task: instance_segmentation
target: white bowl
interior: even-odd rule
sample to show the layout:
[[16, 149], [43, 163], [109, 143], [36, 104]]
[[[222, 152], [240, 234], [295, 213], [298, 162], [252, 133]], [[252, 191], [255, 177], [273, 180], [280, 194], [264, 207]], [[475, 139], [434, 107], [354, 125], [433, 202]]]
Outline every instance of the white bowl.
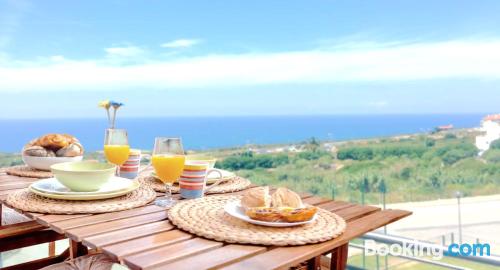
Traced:
[[83, 156], [69, 157], [41, 157], [22, 155], [22, 159], [27, 166], [40, 170], [49, 171], [52, 169], [50, 167], [55, 164], [67, 162], [71, 162], [80, 161], [83, 159]]

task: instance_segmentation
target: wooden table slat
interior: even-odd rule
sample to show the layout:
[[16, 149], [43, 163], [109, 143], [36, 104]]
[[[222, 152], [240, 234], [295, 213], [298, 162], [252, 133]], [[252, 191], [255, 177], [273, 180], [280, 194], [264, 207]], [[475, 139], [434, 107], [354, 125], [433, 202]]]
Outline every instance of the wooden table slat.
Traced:
[[150, 223], [166, 219], [167, 217], [167, 211], [160, 211], [162, 212], [157, 212], [133, 217], [129, 218], [116, 220], [82, 227], [67, 230], [66, 233], [70, 238], [76, 241], [81, 241], [83, 237], [95, 235], [116, 230], [123, 229], [138, 225]]
[[183, 259], [177, 260], [171, 263], [158, 265], [149, 269], [154, 270], [167, 270], [171, 269], [182, 270], [205, 269], [216, 269], [239, 261], [266, 251], [266, 248], [261, 246], [239, 245], [230, 244], [223, 247]]
[[157, 248], [160, 248], [183, 241], [193, 238], [194, 236], [188, 233], [178, 230], [172, 230], [163, 232], [148, 236], [138, 238], [128, 241], [106, 246], [101, 249], [110, 256], [120, 260], [125, 256], [140, 253]]
[[284, 268], [293, 266], [299, 263], [329, 251], [346, 243], [350, 240], [378, 228], [407, 216], [411, 214], [411, 212], [400, 210], [386, 210], [379, 211], [355, 220], [349, 223], [344, 233], [338, 237], [332, 240], [317, 244], [294, 247], [290, 247], [276, 248], [269, 251], [249, 258], [221, 269], [229, 269], [234, 270], [239, 269], [252, 270]]
[[339, 210], [335, 212], [337, 214], [343, 218], [347, 221], [350, 221], [361, 217], [381, 210], [380, 208], [372, 206], [359, 205], [355, 205], [355, 206], [350, 207]]
[[174, 227], [170, 222], [164, 221], [159, 221], [151, 223], [128, 228], [122, 230], [109, 232], [83, 238], [83, 244], [92, 248], [101, 248], [104, 246], [118, 243], [129, 240], [134, 239], [141, 237], [155, 234], [167, 231], [173, 229]]
[[43, 214], [45, 215], [36, 216], [36, 220], [43, 224], [47, 225], [52, 223], [55, 222], [67, 220], [72, 219], [85, 217], [87, 216], [91, 216], [91, 214], [78, 214], [66, 215], [62, 214], [58, 215], [52, 214]]
[[142, 269], [170, 262], [179, 259], [188, 257], [201, 252], [206, 252], [222, 246], [221, 242], [212, 241], [200, 238], [195, 238], [190, 240], [189, 240], [151, 250], [125, 257], [124, 261], [126, 265], [133, 269]]
[[303, 202], [307, 204], [313, 205], [317, 205], [329, 202], [333, 201], [331, 200], [333, 199], [318, 197], [311, 197], [303, 199]]
[[155, 205], [149, 205], [144, 207], [135, 208], [123, 211], [91, 215], [79, 218], [71, 219], [62, 221], [52, 222], [51, 226], [55, 229], [60, 231], [64, 231], [69, 229], [91, 225], [126, 218], [157, 212], [164, 211], [166, 209]]
[[335, 212], [339, 210], [354, 206], [355, 204], [343, 201], [332, 201], [318, 206], [326, 210], [333, 212]]

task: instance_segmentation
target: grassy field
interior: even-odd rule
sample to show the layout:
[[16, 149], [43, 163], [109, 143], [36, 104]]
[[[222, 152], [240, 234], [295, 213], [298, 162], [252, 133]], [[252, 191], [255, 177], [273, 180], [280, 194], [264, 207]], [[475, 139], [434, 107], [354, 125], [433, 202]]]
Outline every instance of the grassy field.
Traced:
[[386, 191], [386, 202], [394, 202], [418, 201], [452, 197], [458, 189], [466, 196], [473, 196], [500, 193], [500, 149], [491, 149], [481, 158], [477, 157], [477, 150], [474, 144], [474, 134], [467, 132], [455, 132], [457, 133], [417, 135], [401, 137], [340, 143], [336, 143], [330, 151], [325, 151], [323, 144], [313, 140], [303, 146], [304, 152], [292, 153], [257, 154], [245, 151], [226, 153], [218, 153], [222, 160], [217, 166], [231, 170], [236, 170], [240, 175], [250, 178], [254, 183], [286, 186], [299, 191], [306, 191], [321, 196], [338, 198], [351, 201], [371, 203], [380, 203], [382, 192]]

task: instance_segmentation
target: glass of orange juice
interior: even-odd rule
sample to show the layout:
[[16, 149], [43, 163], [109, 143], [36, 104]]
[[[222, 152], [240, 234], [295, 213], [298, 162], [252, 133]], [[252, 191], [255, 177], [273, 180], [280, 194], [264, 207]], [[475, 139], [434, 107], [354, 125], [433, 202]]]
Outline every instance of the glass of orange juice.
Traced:
[[128, 141], [127, 131], [123, 129], [106, 129], [105, 135], [104, 148], [104, 153], [107, 160], [111, 163], [117, 165], [117, 173], [119, 176], [119, 167], [125, 163], [129, 156], [130, 149]]
[[159, 179], [166, 185], [166, 192], [165, 197], [156, 200], [155, 204], [167, 208], [172, 206], [177, 202], [172, 198], [171, 191], [171, 187], [179, 178], [184, 168], [185, 158], [184, 152], [181, 140], [180, 138], [155, 137], [155, 143], [151, 162]]

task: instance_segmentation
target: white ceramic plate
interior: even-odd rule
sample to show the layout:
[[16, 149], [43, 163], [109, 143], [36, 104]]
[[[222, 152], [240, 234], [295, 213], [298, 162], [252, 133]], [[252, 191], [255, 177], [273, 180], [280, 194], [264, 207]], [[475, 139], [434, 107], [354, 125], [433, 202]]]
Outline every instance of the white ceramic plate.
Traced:
[[306, 224], [313, 222], [316, 218], [316, 213], [311, 220], [307, 221], [291, 223], [285, 222], [269, 222], [256, 220], [252, 219], [246, 215], [244, 210], [241, 206], [239, 202], [228, 202], [224, 207], [225, 212], [234, 217], [247, 222], [258, 225], [273, 227], [289, 227], [301, 225]]
[[133, 191], [141, 186], [137, 181], [133, 181], [132, 185], [128, 188], [114, 192], [97, 194], [80, 194], [80, 191], [76, 194], [61, 194], [47, 193], [41, 192], [35, 189], [31, 185], [29, 188], [30, 191], [38, 195], [45, 197], [54, 199], [67, 200], [96, 200], [107, 199], [122, 196]]
[[108, 182], [103, 185], [99, 190], [90, 192], [81, 192], [73, 191], [63, 185], [55, 178], [50, 178], [39, 180], [35, 182], [30, 185], [31, 188], [40, 192], [53, 194], [68, 195], [94, 195], [101, 194], [114, 193], [119, 191], [128, 189], [132, 186], [134, 181], [124, 178], [113, 176], [115, 177], [110, 178]]

